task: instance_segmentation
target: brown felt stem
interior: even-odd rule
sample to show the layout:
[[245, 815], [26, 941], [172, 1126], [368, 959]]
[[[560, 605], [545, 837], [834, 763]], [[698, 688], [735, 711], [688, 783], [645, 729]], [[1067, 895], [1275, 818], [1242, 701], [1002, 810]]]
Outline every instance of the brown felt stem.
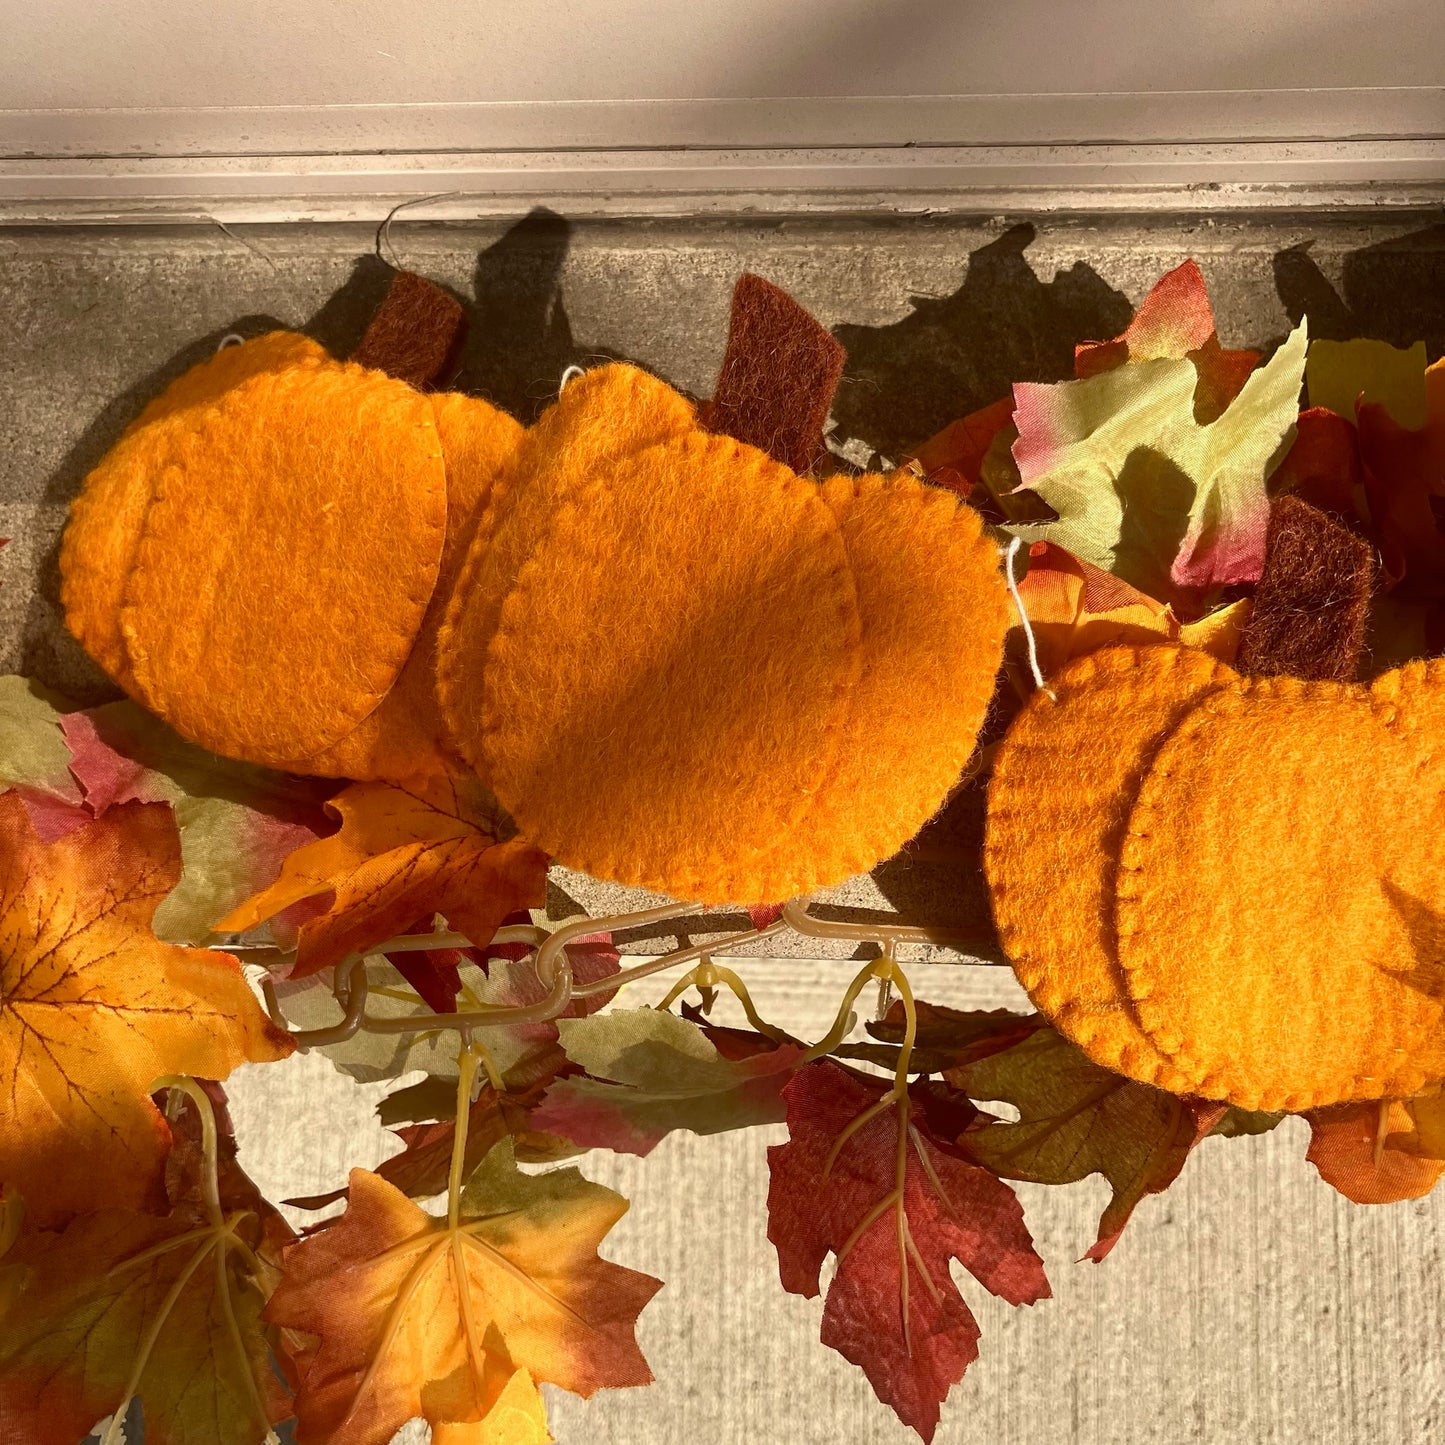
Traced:
[[1375, 581], [1376, 559], [1369, 543], [1298, 497], [1287, 495], [1273, 503], [1264, 566], [1238, 655], [1238, 668], [1248, 675], [1292, 675], [1305, 680], [1350, 681], [1357, 675], [1363, 651], [1368, 608]]
[[844, 349], [823, 326], [785, 292], [754, 274], [742, 274], [734, 291], [728, 341], [714, 396], [702, 411], [701, 422], [709, 430], [755, 446], [798, 473], [809, 472], [823, 453], [823, 431], [847, 356]]
[[410, 271], [398, 271], [351, 359], [358, 364], [381, 371], [416, 388], [425, 390], [444, 382], [452, 370], [465, 335], [466, 319], [462, 305], [437, 285]]

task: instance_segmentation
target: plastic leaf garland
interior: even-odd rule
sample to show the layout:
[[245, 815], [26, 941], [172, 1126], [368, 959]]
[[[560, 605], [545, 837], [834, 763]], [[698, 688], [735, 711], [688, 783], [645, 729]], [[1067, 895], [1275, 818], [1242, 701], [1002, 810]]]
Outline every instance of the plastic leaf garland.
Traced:
[[180, 875], [179, 850], [171, 810], [161, 805], [126, 804], [49, 845], [39, 843], [17, 796], [0, 795], [0, 1075], [7, 1095], [0, 1116], [0, 1178], [22, 1195], [33, 1219], [47, 1221], [103, 1205], [137, 1207], [153, 1196], [166, 1154], [169, 1130], [148, 1096], [155, 1078], [180, 1072], [220, 1080], [243, 1061], [277, 1060], [292, 1051], [291, 1039], [266, 1020], [232, 958], [163, 944], [150, 933], [150, 916]]
[[[471, 772], [436, 773], [435, 633], [449, 590], [471, 585], [446, 561], [399, 681], [338, 745], [299, 764], [322, 773], [364, 772], [423, 781], [317, 783], [209, 755], [130, 702], [79, 710], [23, 679], [0, 679], [0, 923], [0, 1440], [70, 1445], [108, 1413], [112, 1445], [132, 1396], [158, 1445], [256, 1445], [294, 1408], [299, 1445], [381, 1445], [418, 1414], [438, 1445], [537, 1445], [550, 1439], [539, 1383], [589, 1392], [650, 1380], [634, 1324], [660, 1282], [597, 1253], [627, 1202], [559, 1162], [591, 1146], [644, 1155], [674, 1129], [706, 1134], [785, 1121], [789, 1140], [770, 1149], [769, 1229], [785, 1290], [817, 1296], [831, 1255], [821, 1338], [863, 1368], [879, 1397], [927, 1440], [981, 1338], [951, 1265], [1015, 1305], [1050, 1293], [1011, 1181], [1064, 1185], [1098, 1173], [1113, 1191], [1086, 1259], [1103, 1260], [1136, 1208], [1172, 1185], [1203, 1138], [1258, 1135], [1286, 1118], [1167, 1092], [1094, 1064], [1037, 1014], [945, 1010], [914, 999], [891, 936], [845, 990], [833, 1028], [811, 1045], [760, 1019], [742, 976], [705, 952], [656, 1007], [610, 1009], [621, 962], [611, 937], [579, 919], [560, 940], [535, 925], [548, 862]], [[937, 645], [904, 578], [920, 576], [964, 621], [968, 591], [924, 513], [965, 525], [991, 587], [998, 532], [1024, 535], [1007, 673], [1023, 697], [1085, 655], [1123, 642], [1214, 687], [1250, 624], [1292, 580], [1277, 548], [1258, 588], [1267, 527], [1303, 501], [1347, 531], [1371, 622], [1368, 668], [1445, 650], [1445, 365], [1376, 341], [1314, 342], [1296, 330], [1269, 359], [1221, 344], [1200, 270], [1190, 261], [1162, 277], [1119, 337], [1077, 347], [1073, 380], [1025, 384], [917, 446], [903, 476], [788, 480], [834, 512], [859, 585], [898, 613], [864, 607], [862, 680], [885, 700], [834, 738], [844, 778], [906, 765], [930, 696], [880, 684], [877, 668]], [[284, 1058], [295, 1040], [265, 1018], [231, 957], [169, 945], [218, 942], [218, 933], [245, 932], [275, 1018], [357, 1080], [407, 1080], [377, 1105], [402, 1152], [297, 1205], [347, 1204], [300, 1243], [237, 1167], [216, 1079], [242, 1061]], [[389, 389], [403, 411], [435, 417], [446, 472], [447, 556], [498, 557], [491, 527], [514, 503], [503, 455], [545, 441], [535, 516], [501, 550], [530, 548], [624, 404], [696, 431], [692, 405], [643, 373], [614, 367], [566, 393], [599, 430], [574, 449], [556, 422], [528, 433], [472, 397]], [[1422, 1196], [1445, 1174], [1445, 1109], [1434, 1091], [1310, 1110], [1308, 1162], [1344, 1197], [1372, 1204]], [[456, 343], [457, 303], [414, 275], [399, 281], [360, 354], [414, 384], [433, 379]], [[137, 518], [91, 487], [77, 534], [105, 575], [72, 570], [67, 605], [92, 643], [120, 627], [122, 565]], [[773, 450], [779, 418], [815, 427], [827, 408], [817, 379], [767, 392], [773, 334], [761, 312], [736, 333], [757, 439]], [[1383, 884], [1410, 940], [1396, 979], [1413, 999], [1439, 997], [1440, 913], [1390, 877]], [[543, 749], [526, 789], [552, 789], [593, 828], [639, 828]], [[305, 370], [346, 374], [337, 397], [378, 387], [300, 338], [280, 339], [297, 395], [312, 405]], [[855, 1004], [874, 982], [901, 995], [867, 1041], [848, 1042]], [[733, 443], [701, 432], [690, 443], [716, 459], [720, 499], [736, 505]], [[329, 734], [348, 722], [312, 690], [284, 722]], [[254, 368], [238, 347], [197, 372], [208, 398]], [[219, 706], [154, 646], [145, 664], [196, 707]], [[1090, 877], [1105, 844], [1072, 820], [1072, 878]], [[126, 636], [153, 641], [178, 623], [129, 600]], [[830, 396], [837, 349], [811, 318], [781, 297], [812, 340]], [[748, 908], [752, 942], [800, 921], [776, 903]], [[496, 710], [483, 666], [456, 725]], [[274, 732], [269, 699], [244, 689], [248, 726]], [[726, 988], [751, 1027], [724, 1028], [709, 1016]], [[332, 695], [356, 701], [343, 649], [332, 649]], [[1077, 787], [1057, 794], [1076, 813], [1089, 762], [1071, 754]], [[970, 770], [1006, 772], [1005, 749], [988, 747]], [[669, 965], [663, 957], [627, 960], [628, 981]], [[711, 727], [728, 709], [710, 693], [693, 697]], [[524, 627], [504, 644], [521, 657], [538, 641]], [[696, 580], [661, 558], [690, 605]], [[521, 699], [554, 722], [545, 687]], [[491, 656], [495, 618], [468, 644]], [[1258, 617], [1241, 665], [1258, 671]]]

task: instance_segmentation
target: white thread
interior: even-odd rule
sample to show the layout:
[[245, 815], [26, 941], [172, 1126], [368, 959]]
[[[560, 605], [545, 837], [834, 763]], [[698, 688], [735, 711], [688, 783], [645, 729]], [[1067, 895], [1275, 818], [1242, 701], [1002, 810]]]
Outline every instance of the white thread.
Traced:
[[562, 373], [558, 390], [559, 397], [571, 381], [582, 378], [586, 375], [585, 369], [574, 364], [567, 367]]
[[1057, 701], [1056, 694], [1047, 686], [1039, 665], [1035, 636], [1018, 588], [1015, 573], [1015, 559], [1022, 542], [1021, 538], [1015, 534], [1011, 539], [1005, 554], [1007, 583], [1011, 595], [1016, 607], [1027, 642], [1028, 658], [1032, 674], [1037, 687], [1048, 695], [1052, 700]]
[[227, 334], [220, 339], [216, 349], [217, 353], [230, 347], [244, 344], [245, 338], [238, 333], [231, 332]]

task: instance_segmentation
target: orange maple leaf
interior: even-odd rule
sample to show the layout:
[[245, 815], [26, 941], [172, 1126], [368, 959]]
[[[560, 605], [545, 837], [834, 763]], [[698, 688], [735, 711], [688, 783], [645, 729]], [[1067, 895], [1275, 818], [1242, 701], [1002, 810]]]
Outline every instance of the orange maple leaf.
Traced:
[[596, 1246], [627, 1208], [625, 1199], [568, 1168], [530, 1176], [517, 1170], [510, 1140], [491, 1150], [446, 1220], [427, 1215], [396, 1188], [363, 1169], [351, 1172], [348, 1207], [340, 1222], [287, 1250], [284, 1276], [265, 1312], [271, 1322], [317, 1337], [296, 1401], [300, 1445], [384, 1445], [407, 1419], [424, 1415], [437, 1439], [474, 1442], [510, 1438], [487, 1426], [511, 1389], [509, 1409], [526, 1419], [529, 1382], [546, 1380], [587, 1397], [600, 1387], [642, 1385], [653, 1378], [633, 1336], [637, 1316], [662, 1282], [599, 1258]]
[[98, 1207], [137, 1208], [156, 1200], [171, 1134], [149, 1096], [154, 1079], [172, 1073], [223, 1080], [239, 1063], [277, 1060], [292, 1052], [292, 1040], [266, 1020], [234, 959], [224, 954], [160, 943], [149, 927], [155, 909], [181, 876], [180, 848], [171, 808], [163, 804], [125, 804], [47, 846], [37, 839], [17, 793], [0, 795], [0, 1179], [24, 1198], [30, 1218], [43, 1223]]
[[1335, 1105], [1308, 1113], [1312, 1139], [1306, 1157], [1326, 1182], [1357, 1204], [1381, 1204], [1422, 1197], [1434, 1188], [1445, 1171], [1445, 1098], [1438, 1094], [1407, 1100], [1372, 1100]]
[[1077, 557], [1052, 542], [1038, 541], [1029, 546], [1028, 572], [1018, 582], [1019, 597], [1035, 637], [1039, 665], [1046, 678], [1074, 658], [1113, 645], [1140, 645], [1177, 641], [1196, 647], [1227, 663], [1234, 661], [1252, 605], [1248, 598], [1232, 602], [1194, 622], [1181, 623], [1170, 606], [1144, 594], [1121, 579]]
[[518, 836], [500, 843], [482, 801], [455, 779], [433, 779], [405, 788], [379, 783], [351, 784], [326, 806], [342, 819], [339, 832], [298, 849], [286, 859], [277, 881], [214, 925], [218, 932], [244, 932], [298, 901], [334, 893], [330, 909], [300, 926], [294, 977], [306, 976], [364, 951], [438, 915], [478, 945], [484, 945], [509, 913], [543, 903], [548, 856]]

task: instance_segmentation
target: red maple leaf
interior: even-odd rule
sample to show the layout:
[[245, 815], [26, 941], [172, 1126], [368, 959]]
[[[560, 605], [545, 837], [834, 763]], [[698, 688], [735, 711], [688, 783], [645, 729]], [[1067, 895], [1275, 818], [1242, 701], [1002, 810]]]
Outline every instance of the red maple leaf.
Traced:
[[821, 1340], [863, 1369], [879, 1398], [928, 1442], [937, 1428], [940, 1404], [978, 1354], [979, 1326], [950, 1276], [950, 1259], [958, 1259], [988, 1291], [1018, 1306], [1048, 1297], [1049, 1286], [1014, 1192], [992, 1174], [947, 1152], [932, 1132], [920, 1097], [895, 1094], [886, 1081], [861, 1078], [826, 1060], [801, 1068], [785, 1090], [790, 1142], [770, 1148], [769, 1237], [777, 1249], [783, 1288], [809, 1298], [820, 1293], [820, 1269], [830, 1252], [838, 1259], [824, 1309]]

